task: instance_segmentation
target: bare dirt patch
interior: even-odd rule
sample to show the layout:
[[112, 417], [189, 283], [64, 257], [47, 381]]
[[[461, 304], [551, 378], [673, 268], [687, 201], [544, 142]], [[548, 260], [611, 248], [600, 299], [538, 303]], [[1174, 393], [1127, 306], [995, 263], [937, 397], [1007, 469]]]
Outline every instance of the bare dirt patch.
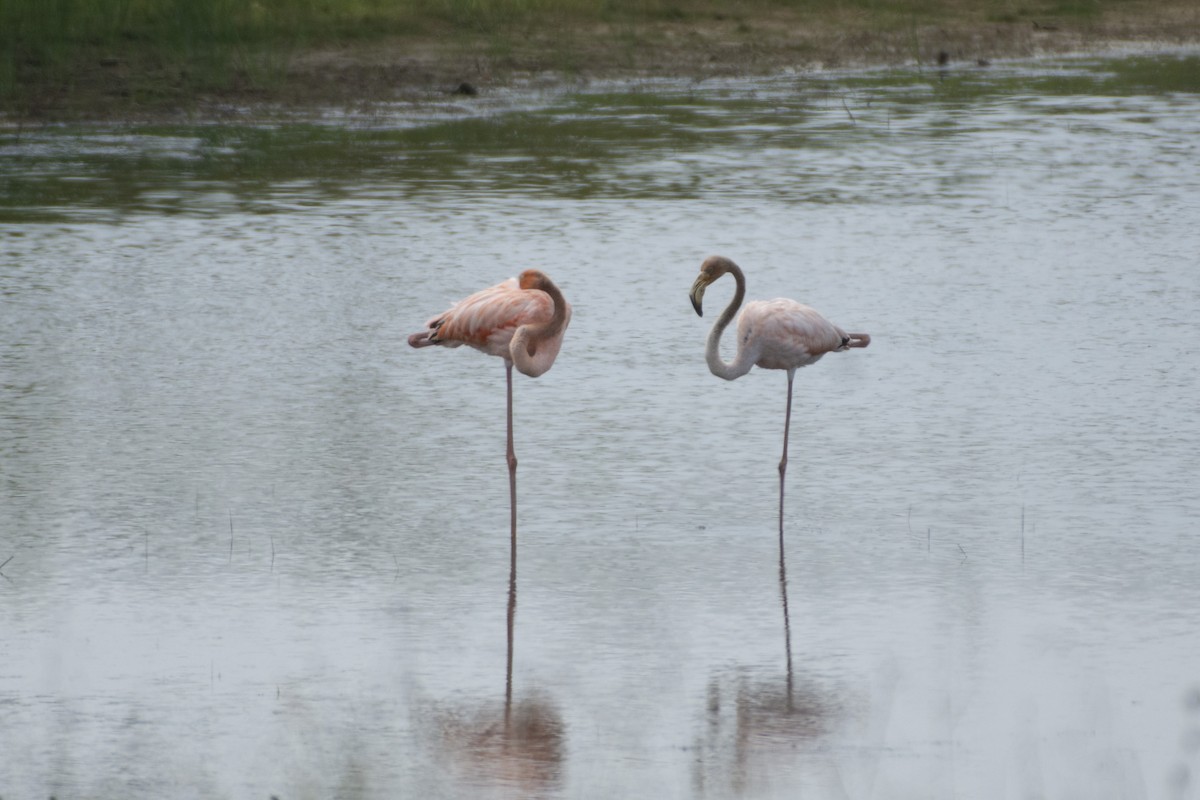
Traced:
[[280, 99], [302, 102], [306, 99], [354, 96], [364, 100], [403, 99], [455, 91], [464, 83], [481, 91], [518, 82], [653, 77], [708, 77], [852, 67], [927, 64], [984, 63], [999, 59], [1098, 51], [1133, 45], [1146, 48], [1200, 44], [1200, 4], [1189, 2], [1130, 6], [1099, 21], [1082, 22], [1056, 19], [911, 25], [882, 29], [850, 11], [836, 19], [807, 19], [794, 12], [779, 12], [750, 20], [725, 18], [644, 24], [635, 29], [606, 25], [464, 40], [409, 40], [398, 38], [363, 47], [322, 49], [301, 54], [289, 63], [288, 87]]
[[652, 77], [703, 78], [866, 66], [984, 64], [1000, 59], [1107, 50], [1122, 46], [1200, 46], [1200, 4], [1194, 0], [1126, 0], [1094, 15], [1040, 16], [1028, 11], [989, 14], [966, 4], [930, 21], [848, 6], [809, 15], [796, 8], [760, 8], [751, 15], [711, 13], [684, 18], [618, 23], [537, 21], [474, 34], [455, 29], [415, 36], [385, 36], [346, 44], [249, 55], [222, 80], [199, 89], [184, 68], [147, 57], [85, 59], [68, 79], [26, 94], [27, 102], [9, 110], [9, 119], [112, 118], [138, 120], [193, 116], [210, 117], [268, 109], [359, 108], [382, 102], [422, 102], [452, 93], [483, 94], [498, 88], [535, 83], [585, 83], [591, 80]]

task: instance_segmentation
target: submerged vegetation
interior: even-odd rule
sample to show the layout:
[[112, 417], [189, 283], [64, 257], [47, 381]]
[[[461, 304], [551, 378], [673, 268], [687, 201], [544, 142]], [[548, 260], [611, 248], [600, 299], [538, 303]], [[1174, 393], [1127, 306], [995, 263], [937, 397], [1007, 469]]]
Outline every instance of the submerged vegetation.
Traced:
[[744, 0], [732, 4], [714, 0], [6, 0], [0, 4], [0, 113], [20, 117], [138, 113], [190, 109], [203, 102], [351, 102], [389, 97], [407, 90], [440, 91], [461, 81], [498, 82], [511, 75], [547, 71], [570, 74], [747, 72], [813, 64], [912, 61], [1021, 55], [1041, 49], [1068, 49], [1099, 40], [1150, 38], [1195, 42], [1200, 31], [1200, 6], [1192, 0]]

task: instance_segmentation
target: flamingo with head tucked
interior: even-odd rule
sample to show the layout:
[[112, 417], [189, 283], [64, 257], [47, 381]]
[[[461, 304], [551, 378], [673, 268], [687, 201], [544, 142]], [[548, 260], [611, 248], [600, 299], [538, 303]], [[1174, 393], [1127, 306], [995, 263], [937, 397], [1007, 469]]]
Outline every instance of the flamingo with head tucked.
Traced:
[[507, 386], [507, 461], [509, 470], [511, 531], [514, 560], [516, 543], [516, 459], [513, 441], [512, 369], [514, 365], [521, 373], [536, 378], [550, 369], [558, 355], [571, 315], [571, 308], [556, 285], [543, 273], [537, 270], [525, 270], [520, 276], [470, 295], [428, 322], [425, 330], [409, 336], [408, 343], [415, 348], [437, 345], [454, 348], [465, 344], [504, 360]]
[[720, 337], [742, 305], [745, 295], [745, 278], [741, 269], [730, 259], [720, 256], [712, 256], [705, 260], [690, 292], [691, 302], [698, 315], [702, 316], [702, 298], [707, 287], [725, 274], [732, 274], [736, 283], [735, 296], [714, 324], [707, 340], [706, 357], [710, 372], [726, 380], [733, 380], [749, 372], [753, 366], [787, 371], [788, 388], [782, 458], [779, 464], [780, 482], [780, 532], [782, 537], [784, 481], [788, 458], [788, 441], [795, 369], [815, 363], [827, 353], [869, 346], [870, 336], [864, 333], [847, 333], [810, 307], [784, 298], [746, 303], [737, 322], [738, 348], [733, 363], [723, 362], [719, 350]]

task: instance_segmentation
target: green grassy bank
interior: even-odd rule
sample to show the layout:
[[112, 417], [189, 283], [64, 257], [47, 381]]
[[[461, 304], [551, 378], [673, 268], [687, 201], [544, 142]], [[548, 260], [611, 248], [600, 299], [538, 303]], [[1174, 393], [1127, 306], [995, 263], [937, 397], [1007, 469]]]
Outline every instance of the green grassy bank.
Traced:
[[212, 101], [305, 103], [352, 102], [401, 95], [407, 90], [434, 91], [463, 79], [486, 85], [518, 73], [549, 71], [569, 74], [762, 72], [786, 64], [919, 61], [945, 54], [971, 59], [1071, 48], [1102, 40], [1150, 38], [1196, 42], [1200, 28], [1200, 4], [1192, 0], [743, 0], [734, 3], [699, 0], [0, 0], [0, 112], [12, 119], [184, 111]]

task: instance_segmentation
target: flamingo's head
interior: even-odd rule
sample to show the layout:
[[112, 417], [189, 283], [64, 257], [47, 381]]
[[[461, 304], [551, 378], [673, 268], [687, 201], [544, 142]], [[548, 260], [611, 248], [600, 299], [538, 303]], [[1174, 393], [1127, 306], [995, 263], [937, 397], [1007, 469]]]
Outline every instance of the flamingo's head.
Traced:
[[522, 272], [519, 277], [519, 284], [520, 288], [525, 290], [534, 289], [542, 290], [549, 280], [545, 274], [538, 270], [529, 269]]
[[698, 316], [703, 316], [702, 305], [703, 296], [707, 286], [714, 282], [733, 268], [733, 263], [728, 258], [721, 256], [710, 256], [701, 264], [700, 273], [693, 284], [690, 294], [691, 302]]

